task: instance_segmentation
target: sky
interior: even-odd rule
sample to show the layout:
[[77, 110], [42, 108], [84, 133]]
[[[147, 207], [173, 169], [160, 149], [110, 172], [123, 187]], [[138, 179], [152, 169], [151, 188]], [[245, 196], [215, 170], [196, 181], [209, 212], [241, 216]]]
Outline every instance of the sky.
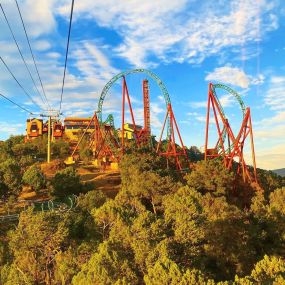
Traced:
[[[66, 79], [62, 105], [63, 116], [91, 116], [97, 108], [98, 99], [105, 84], [119, 72], [137, 68], [144, 68], [152, 71], [163, 81], [170, 95], [173, 110], [185, 145], [195, 145], [203, 150], [205, 135], [206, 104], [209, 82], [226, 84], [239, 93], [245, 104], [251, 108], [255, 145], [257, 166], [266, 169], [285, 168], [285, 0], [207, 0], [203, 1], [189, 0], [134, 0], [126, 1], [104, 0], [75, 0], [74, 12]], [[47, 97], [52, 108], [58, 111], [59, 107], [71, 0], [18, 0]], [[36, 72], [14, 0], [0, 0], [36, 85], [36, 89], [20, 56], [1, 11], [0, 12], [0, 55], [32, 98], [34, 102], [22, 91], [0, 61], [0, 93], [8, 97], [29, 110], [39, 114], [48, 108], [40, 98], [41, 88]], [[166, 110], [166, 105], [161, 91], [154, 80], [143, 74], [131, 74], [126, 78], [137, 123], [142, 123], [143, 106], [142, 101], [142, 79], [149, 78], [152, 130], [155, 135], [159, 135]], [[30, 115], [0, 97], [0, 139], [25, 132], [25, 122]], [[120, 126], [121, 108], [121, 81], [119, 80], [110, 88], [103, 105], [103, 116], [114, 114], [116, 126]], [[234, 97], [220, 90], [218, 96], [235, 134], [239, 130], [242, 119], [242, 112]], [[216, 136], [215, 128], [211, 123], [210, 142], [214, 147]], [[249, 160], [249, 142], [244, 154]]]

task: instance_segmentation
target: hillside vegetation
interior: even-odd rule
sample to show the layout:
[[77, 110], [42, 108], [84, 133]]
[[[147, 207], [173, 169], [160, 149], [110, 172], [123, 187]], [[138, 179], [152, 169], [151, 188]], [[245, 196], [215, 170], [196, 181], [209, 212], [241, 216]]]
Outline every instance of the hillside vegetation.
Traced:
[[285, 168], [281, 168], [283, 169], [279, 169], [273, 170], [274, 174], [275, 172], [276, 174], [284, 177], [285, 175]]
[[[36, 192], [44, 191], [50, 197], [60, 200], [71, 194], [78, 195], [77, 207], [69, 211], [59, 213], [55, 211], [42, 212], [30, 207], [21, 213], [16, 226], [12, 223], [0, 223], [0, 284], [8, 285], [17, 284], [70, 284], [83, 285], [106, 284], [137, 284], [166, 285], [207, 284], [214, 285], [285, 284], [285, 179], [272, 172], [258, 170], [259, 185], [246, 183], [232, 172], [225, 169], [222, 162], [218, 160], [196, 162], [190, 172], [182, 175], [174, 169], [166, 169], [164, 159], [149, 152], [132, 152], [124, 156], [120, 164], [121, 186], [116, 197], [107, 197], [104, 192], [97, 189], [103, 185], [83, 183], [76, 169], [70, 167], [64, 168], [59, 163], [54, 175], [46, 175], [38, 158], [44, 155], [44, 149], [35, 143], [23, 144], [20, 137], [13, 137], [0, 145], [0, 189], [3, 205], [9, 205], [11, 198], [16, 201], [24, 187], [29, 187]], [[66, 155], [66, 145], [62, 141], [54, 144], [54, 157], [60, 158]], [[200, 153], [195, 157], [202, 157]]]

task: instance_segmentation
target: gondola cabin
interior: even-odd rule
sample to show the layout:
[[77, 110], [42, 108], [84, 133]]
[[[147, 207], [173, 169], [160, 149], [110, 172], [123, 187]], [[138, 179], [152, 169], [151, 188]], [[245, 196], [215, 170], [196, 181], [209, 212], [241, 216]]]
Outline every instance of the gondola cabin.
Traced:
[[43, 125], [43, 134], [48, 134], [48, 122], [45, 122]]
[[56, 121], [53, 123], [53, 127], [52, 134], [54, 138], [61, 138], [63, 135], [63, 131], [64, 129], [61, 122], [60, 121]]
[[42, 136], [43, 132], [43, 120], [34, 118], [32, 119], [28, 119], [26, 122], [26, 129], [27, 139], [32, 139], [37, 137]]

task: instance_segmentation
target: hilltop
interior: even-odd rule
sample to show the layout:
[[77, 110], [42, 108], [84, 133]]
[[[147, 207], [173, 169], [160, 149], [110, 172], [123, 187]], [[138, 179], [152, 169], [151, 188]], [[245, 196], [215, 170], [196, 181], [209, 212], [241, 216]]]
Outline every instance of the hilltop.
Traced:
[[285, 177], [285, 168], [283, 168], [279, 169], [273, 170], [273, 172], [283, 177]]

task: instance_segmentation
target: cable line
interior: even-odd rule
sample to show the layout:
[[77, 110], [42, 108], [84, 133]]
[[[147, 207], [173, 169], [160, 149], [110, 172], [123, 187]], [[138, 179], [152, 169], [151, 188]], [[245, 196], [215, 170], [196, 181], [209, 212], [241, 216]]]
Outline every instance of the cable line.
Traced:
[[60, 100], [60, 104], [59, 113], [61, 112], [61, 108], [62, 104], [63, 94], [65, 82], [66, 70], [67, 62], [69, 47], [70, 38], [72, 22], [73, 13], [74, 5], [74, 0], [72, 0], [70, 16], [69, 29], [68, 34], [67, 45], [66, 49], [65, 62], [63, 78], [61, 92]]
[[35, 67], [37, 73], [41, 86], [46, 102], [50, 109], [51, 109], [50, 105], [47, 98], [43, 84], [39, 73], [38, 69], [33, 52], [31, 46], [29, 38], [27, 32], [24, 22], [19, 5], [17, 0], [15, 0], [17, 7], [21, 20], [22, 24], [26, 37], [29, 47], [30, 51]]
[[0, 96], [4, 97], [3, 98], [7, 100], [11, 103], [15, 105], [20, 108], [26, 112], [27, 112], [32, 115], [33, 115], [33, 113], [27, 109], [21, 106], [4, 95], [0, 93]]
[[22, 85], [17, 79], [6, 63], [2, 57], [0, 55], [0, 59], [8, 71], [17, 83], [19, 86], [27, 96], [33, 103], [34, 104], [40, 107], [33, 99], [32, 97], [26, 90]]
[[15, 43], [18, 49], [20, 55], [24, 63], [29, 74], [31, 79], [32, 79], [34, 85], [42, 100], [44, 104], [45, 104], [45, 103], [41, 94], [38, 89], [34, 80], [31, 73], [25, 60], [19, 46], [14, 34], [7, 17], [3, 8], [0, 2], [0, 7], [5, 18], [5, 20], [9, 28], [10, 32], [11, 33]]

